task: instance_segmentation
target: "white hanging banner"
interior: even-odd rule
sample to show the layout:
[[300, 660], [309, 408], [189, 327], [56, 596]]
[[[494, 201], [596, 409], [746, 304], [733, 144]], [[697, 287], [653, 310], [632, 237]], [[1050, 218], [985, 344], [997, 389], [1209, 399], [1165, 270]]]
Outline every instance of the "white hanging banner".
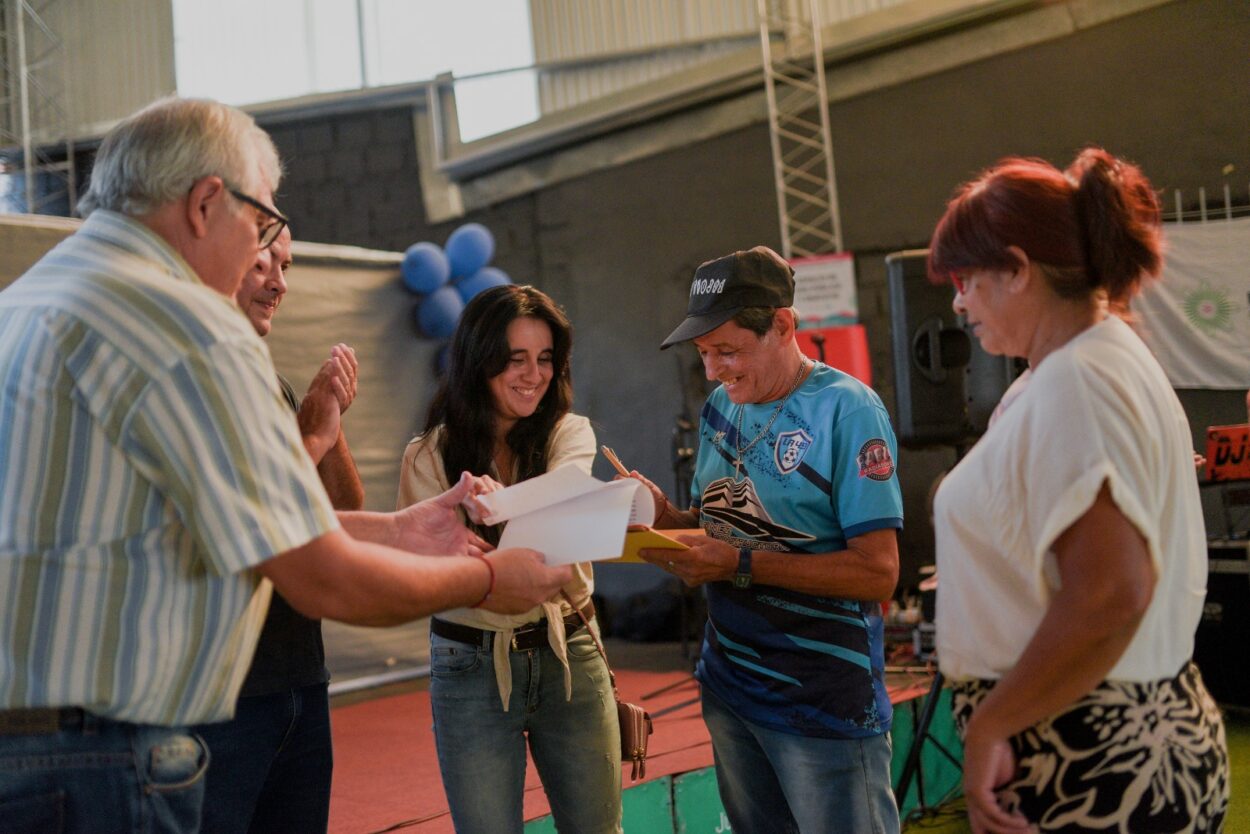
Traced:
[[1131, 305], [1138, 322], [1137, 329], [1160, 362], [1174, 388], [1241, 389], [1250, 388], [1250, 217], [1201, 223], [1165, 224], [1165, 265], [1160, 281], [1150, 281]]
[[794, 258], [789, 261], [795, 271], [795, 294], [794, 303], [800, 318], [800, 328], [854, 324], [859, 320], [853, 256], [848, 252], [806, 258]]

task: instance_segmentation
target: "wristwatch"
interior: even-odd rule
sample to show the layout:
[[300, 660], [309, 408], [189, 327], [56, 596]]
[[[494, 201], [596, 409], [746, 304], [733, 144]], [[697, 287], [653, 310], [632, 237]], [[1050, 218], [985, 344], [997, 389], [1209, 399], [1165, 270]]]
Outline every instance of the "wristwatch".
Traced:
[[752, 583], [752, 569], [751, 565], [752, 555], [752, 549], [746, 546], [739, 548], [739, 558], [737, 570], [733, 578], [733, 584], [735, 588], [742, 589], [746, 589], [750, 587]]

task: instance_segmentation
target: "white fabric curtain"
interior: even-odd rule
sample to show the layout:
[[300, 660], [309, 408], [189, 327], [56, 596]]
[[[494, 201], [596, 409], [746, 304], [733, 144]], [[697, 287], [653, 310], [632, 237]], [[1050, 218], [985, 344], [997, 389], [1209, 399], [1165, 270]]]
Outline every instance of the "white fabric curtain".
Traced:
[[1138, 330], [1161, 363], [1174, 387], [1205, 389], [1250, 389], [1250, 217], [1203, 223], [1165, 224], [1166, 255], [1162, 281], [1151, 282], [1131, 305], [1138, 321]]

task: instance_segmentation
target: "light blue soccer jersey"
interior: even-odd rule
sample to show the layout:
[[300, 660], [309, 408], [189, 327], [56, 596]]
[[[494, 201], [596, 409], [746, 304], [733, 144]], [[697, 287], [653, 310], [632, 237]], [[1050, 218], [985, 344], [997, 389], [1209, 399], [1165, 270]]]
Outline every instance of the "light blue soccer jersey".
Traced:
[[[884, 407], [875, 392], [843, 372], [819, 363], [791, 397], [767, 434], [744, 455], [742, 472], [735, 477], [735, 449], [749, 444], [770, 419], [777, 402], [735, 406], [721, 387], [712, 393], [702, 411], [692, 498], [707, 534], [737, 547], [798, 553], [820, 553], [844, 550], [849, 539], [878, 529], [902, 527], [902, 501], [896, 471], [897, 442]], [[867, 737], [889, 731], [893, 712], [884, 685], [883, 631], [880, 604], [815, 596], [762, 584], [740, 591], [727, 581], [707, 584], [709, 616], [697, 677], [745, 720], [784, 732], [834, 738]], [[744, 408], [741, 439], [735, 429], [739, 409]]]

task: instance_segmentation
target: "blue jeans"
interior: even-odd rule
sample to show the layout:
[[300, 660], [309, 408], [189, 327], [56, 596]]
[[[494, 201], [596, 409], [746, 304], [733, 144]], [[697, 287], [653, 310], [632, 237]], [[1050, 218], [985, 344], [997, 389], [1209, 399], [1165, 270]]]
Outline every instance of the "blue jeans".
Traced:
[[507, 713], [502, 709], [488, 638], [480, 645], [466, 644], [431, 634], [431, 695], [438, 760], [455, 830], [464, 834], [521, 834], [523, 826], [523, 797], [526, 763], [526, 740], [551, 807], [557, 831], [581, 834], [618, 834], [621, 830], [620, 748], [618, 719], [607, 667], [584, 627], [568, 637], [568, 658], [572, 676], [572, 701], [565, 701], [563, 668], [550, 647], [510, 653], [513, 686]]
[[900, 826], [890, 780], [891, 745], [887, 735], [848, 740], [810, 737], [784, 733], [744, 721], [704, 687], [702, 694], [703, 716], [712, 739], [719, 791], [729, 822], [735, 832], [801, 832], [805, 834], [898, 834]]
[[320, 683], [267, 695], [240, 697], [233, 720], [196, 728], [207, 744], [213, 760], [207, 778], [203, 823], [205, 834], [286, 831], [314, 834], [327, 831], [333, 759], [327, 683]]
[[161, 832], [165, 834], [193, 834], [199, 831], [205, 774], [210, 759], [203, 741], [183, 728], [130, 724], [87, 715], [77, 724], [46, 734], [0, 735], [0, 830], [12, 834], [57, 834], [70, 831], [86, 834], [133, 834], [137, 832]]

